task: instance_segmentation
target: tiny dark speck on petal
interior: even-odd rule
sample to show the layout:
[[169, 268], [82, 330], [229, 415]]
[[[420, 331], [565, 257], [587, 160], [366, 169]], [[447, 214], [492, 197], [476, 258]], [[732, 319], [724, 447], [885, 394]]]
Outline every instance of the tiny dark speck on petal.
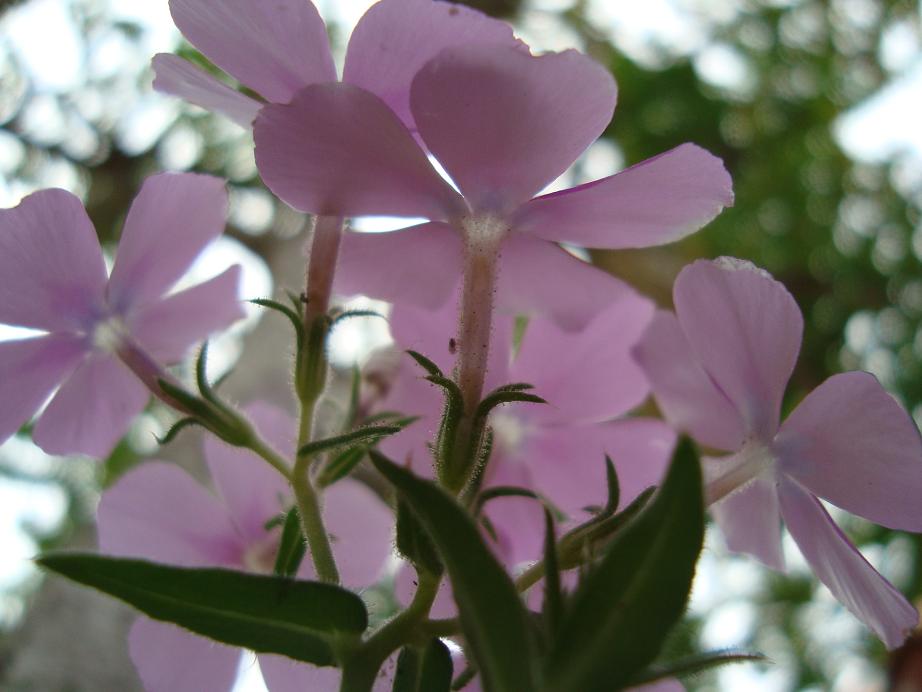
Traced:
[[448, 11], [450, 16], [455, 16], [459, 14], [459, 9], [456, 7], [450, 7]]

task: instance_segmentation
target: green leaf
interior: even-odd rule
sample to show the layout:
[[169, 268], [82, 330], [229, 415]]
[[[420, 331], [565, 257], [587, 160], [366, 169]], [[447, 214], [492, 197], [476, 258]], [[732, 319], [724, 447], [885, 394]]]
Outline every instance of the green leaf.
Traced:
[[412, 357], [429, 375], [444, 377], [443, 373], [439, 367], [431, 360], [425, 356], [413, 350], [407, 350], [406, 353]]
[[374, 465], [397, 488], [438, 549], [450, 577], [455, 598], [458, 603], [462, 628], [484, 681], [485, 689], [491, 692], [530, 692], [536, 688], [536, 663], [533, 636], [526, 611], [511, 579], [483, 541], [477, 528], [465, 510], [439, 487], [392, 463], [374, 449], [370, 453]]
[[557, 556], [556, 536], [553, 517], [545, 507], [544, 514], [545, 518], [544, 561], [545, 586], [542, 613], [549, 632], [553, 633], [557, 631], [561, 621], [563, 612], [563, 596], [561, 588], [559, 564]]
[[519, 390], [507, 390], [499, 389], [492, 392], [480, 402], [476, 410], [475, 418], [484, 419], [489, 414], [491, 410], [502, 404], [517, 402], [535, 403], [542, 404], [548, 403], [542, 397]]
[[664, 482], [656, 496], [638, 516], [615, 535], [602, 559], [582, 582], [561, 625], [555, 644], [547, 659], [548, 690], [555, 692], [605, 692], [622, 687], [657, 656], [670, 629], [680, 618], [685, 608], [704, 534], [704, 511], [700, 468], [694, 448], [686, 438], [679, 444]]
[[274, 574], [285, 577], [293, 577], [297, 572], [306, 553], [306, 542], [302, 534], [299, 517], [296, 508], [292, 508], [285, 515], [281, 538], [273, 570]]
[[217, 641], [263, 653], [273, 653], [322, 666], [335, 664], [330, 641], [343, 635], [359, 635], [367, 628], [367, 612], [361, 599], [354, 593], [333, 585], [217, 569], [181, 568], [132, 559], [116, 558], [90, 554], [47, 554], [36, 561], [44, 568], [123, 600], [154, 619], [170, 622]]
[[357, 465], [362, 461], [367, 451], [367, 447], [359, 445], [345, 450], [326, 463], [319, 475], [318, 474], [317, 482], [320, 487], [326, 487], [348, 476]]
[[368, 444], [383, 437], [400, 432], [403, 427], [396, 425], [381, 425], [377, 426], [367, 426], [344, 434], [310, 442], [298, 450], [298, 456], [311, 456], [337, 448], [347, 446], [353, 446], [359, 444]]
[[666, 678], [689, 676], [714, 668], [726, 665], [741, 663], [760, 662], [765, 660], [765, 656], [759, 653], [730, 650], [722, 650], [699, 653], [671, 661], [655, 664], [635, 675], [630, 681], [632, 686], [650, 683]]
[[437, 577], [443, 575], [444, 567], [437, 551], [430, 538], [408, 506], [406, 501], [401, 497], [397, 500], [396, 527], [396, 545], [398, 552], [406, 558], [419, 570], [424, 570]]
[[423, 651], [409, 646], [402, 649], [398, 659], [396, 672], [392, 692], [450, 692], [453, 666], [450, 652], [445, 644], [435, 638], [430, 640]]
[[606, 469], [607, 491], [607, 503], [602, 512], [602, 516], [610, 516], [615, 514], [620, 501], [620, 485], [615, 466], [608, 454], [605, 455]]
[[354, 310], [345, 311], [336, 315], [333, 318], [330, 324], [330, 330], [336, 327], [339, 323], [348, 319], [360, 317], [378, 317], [386, 320], [385, 316], [376, 311], [368, 309]]

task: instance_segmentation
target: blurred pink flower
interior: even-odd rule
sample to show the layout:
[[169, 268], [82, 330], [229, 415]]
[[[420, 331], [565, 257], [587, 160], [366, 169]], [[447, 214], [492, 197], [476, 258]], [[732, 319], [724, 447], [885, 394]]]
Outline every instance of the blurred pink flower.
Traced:
[[[310, 85], [338, 81], [326, 28], [314, 5], [306, 0], [178, 0], [169, 1], [174, 22], [186, 38], [214, 64], [270, 103], [288, 103], [299, 89]], [[484, 42], [517, 45], [510, 26], [463, 5], [429, 0], [383, 0], [372, 5], [356, 25], [349, 42], [342, 80], [380, 96], [411, 130], [415, 127], [409, 105], [409, 87], [413, 76], [426, 61], [445, 47], [472, 42]], [[263, 102], [238, 92], [198, 67], [174, 54], [157, 54], [153, 60], [155, 89], [184, 99], [203, 108], [223, 114], [243, 126], [249, 128]]]
[[[204, 455], [216, 492], [210, 492], [175, 464], [149, 460], [127, 474], [102, 496], [98, 511], [99, 542], [101, 552], [191, 567], [215, 566], [271, 574], [281, 529], [265, 529], [267, 522], [290, 508], [293, 502], [289, 486], [282, 476], [251, 452], [227, 445], [208, 435], [204, 443]], [[237, 648], [221, 645], [169, 624], [141, 617], [133, 624], [129, 637], [130, 653], [148, 692], [194, 692], [232, 689], [242, 652]], [[324, 494], [324, 517], [329, 531], [336, 536], [334, 551], [345, 586], [352, 588], [366, 587], [376, 582], [392, 550], [394, 516], [368, 487], [346, 478], [329, 487]], [[319, 668], [263, 653], [257, 658], [268, 687], [273, 692], [338, 689], [339, 669]], [[289, 457], [294, 453], [296, 424], [290, 416], [267, 404], [257, 403], [247, 407], [246, 414], [276, 451]], [[314, 578], [312, 560], [306, 555], [299, 571], [298, 578]], [[382, 682], [382, 691], [391, 687]]]
[[[643, 401], [650, 389], [645, 377], [629, 353], [652, 317], [653, 307], [648, 300], [632, 294], [615, 303], [579, 333], [566, 332], [552, 322], [533, 317], [529, 322], [513, 359], [511, 319], [497, 320], [486, 389], [511, 382], [528, 382], [536, 387], [532, 391], [547, 400], [547, 404], [511, 403], [494, 410], [489, 423], [494, 432], [494, 444], [483, 487], [512, 485], [539, 492], [570, 517], [565, 528], [589, 518], [583, 508], [606, 504], [605, 452], [615, 461], [622, 489], [621, 505], [631, 502], [642, 489], [658, 482], [667, 464], [675, 434], [663, 423], [648, 418], [620, 418]], [[414, 471], [432, 477], [432, 457], [427, 445], [434, 440], [442, 409], [442, 391], [424, 380], [420, 368], [406, 355], [381, 409], [422, 416], [406, 430], [381, 442], [381, 449], [399, 462], [409, 460]], [[505, 497], [488, 501], [485, 512], [498, 537], [497, 553], [511, 566], [540, 558], [545, 522], [540, 504], [529, 498]], [[452, 356], [448, 347], [454, 316], [451, 304], [435, 313], [399, 306], [390, 319], [397, 345], [419, 351], [450, 372]]]
[[310, 213], [347, 216], [386, 215], [430, 218], [429, 222], [387, 234], [348, 234], [344, 237], [335, 288], [342, 294], [358, 293], [432, 309], [443, 305], [458, 285], [464, 254], [500, 255], [497, 277], [497, 307], [511, 312], [547, 314], [567, 329], [579, 329], [618, 295], [631, 291], [624, 283], [561, 250], [559, 241], [600, 248], [646, 247], [679, 239], [711, 220], [732, 198], [731, 181], [720, 160], [695, 145], [685, 144], [610, 177], [557, 193], [531, 198], [563, 173], [609, 124], [616, 100], [616, 86], [608, 71], [577, 51], [532, 56], [523, 46], [504, 43], [463, 44], [443, 50], [423, 65], [411, 83], [409, 107], [420, 139], [457, 184], [460, 194], [440, 176], [402, 117], [405, 113], [360, 84], [314, 84], [296, 92], [288, 105], [270, 104], [262, 109], [254, 124], [257, 165], [268, 187], [296, 209]]
[[128, 212], [112, 273], [109, 277], [96, 233], [79, 199], [64, 190], [44, 190], [26, 197], [19, 206], [0, 212], [0, 323], [46, 331], [45, 335], [0, 343], [0, 379], [4, 384], [4, 395], [0, 401], [0, 443], [10, 436], [37, 411], [57, 385], [62, 385], [35, 425], [33, 440], [49, 454], [82, 453], [101, 458], [108, 454], [149, 399], [149, 391], [123, 361], [140, 351], [159, 362], [176, 362], [189, 347], [244, 315], [237, 295], [239, 266], [231, 267], [216, 278], [177, 293], [164, 295], [179, 279], [202, 249], [223, 232], [227, 202], [223, 179], [193, 174], [160, 174], [147, 179]]
[[801, 346], [802, 316], [791, 294], [766, 272], [743, 260], [721, 258], [715, 262], [700, 260], [683, 269], [673, 286], [676, 315], [660, 311], [635, 352], [650, 380], [655, 397], [667, 418], [709, 447], [732, 452], [728, 457], [706, 460], [709, 500], [715, 501], [714, 514], [731, 550], [749, 553], [773, 569], [782, 570], [781, 518], [819, 579], [890, 648], [898, 646], [918, 623], [918, 612], [859, 553], [832, 520], [816, 496], [889, 528], [922, 531], [922, 440], [912, 419], [868, 372], [836, 374], [822, 383], [779, 425], [782, 398]]

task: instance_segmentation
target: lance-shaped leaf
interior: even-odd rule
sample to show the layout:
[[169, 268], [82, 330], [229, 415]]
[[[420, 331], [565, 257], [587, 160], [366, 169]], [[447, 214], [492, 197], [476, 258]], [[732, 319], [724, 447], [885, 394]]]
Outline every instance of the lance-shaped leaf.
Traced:
[[634, 676], [631, 681], [632, 686], [643, 685], [665, 679], [693, 675], [718, 667], [732, 664], [758, 662], [765, 661], [765, 656], [758, 653], [729, 650], [722, 650], [699, 653], [671, 661], [654, 664]]
[[293, 577], [297, 572], [306, 553], [306, 543], [302, 533], [297, 508], [293, 508], [285, 514], [281, 538], [273, 570], [274, 574], [285, 577]]
[[359, 635], [367, 628], [367, 612], [361, 599], [354, 593], [333, 585], [272, 576], [256, 575], [222, 569], [196, 569], [168, 566], [139, 560], [107, 557], [93, 554], [71, 553], [45, 555], [37, 561], [44, 568], [123, 600], [152, 618], [172, 623], [219, 642], [260, 652], [273, 653], [322, 666], [335, 664], [330, 641], [345, 634]]
[[438, 549], [449, 575], [454, 595], [459, 607], [462, 628], [488, 692], [530, 692], [536, 688], [536, 665], [533, 633], [530, 629], [526, 611], [511, 579], [487, 547], [470, 517], [458, 503], [437, 486], [392, 463], [373, 449], [370, 454], [375, 466], [398, 490]]
[[384, 437], [401, 431], [404, 426], [396, 425], [378, 425], [363, 427], [343, 434], [310, 442], [298, 450], [298, 456], [311, 456], [334, 449], [359, 445], [366, 445], [375, 442]]
[[615, 535], [604, 557], [582, 582], [564, 618], [547, 661], [548, 692], [607, 692], [624, 686], [656, 657], [668, 632], [684, 612], [704, 534], [704, 513], [700, 467], [692, 444], [686, 439], [679, 444], [661, 489], [641, 514]]
[[410, 561], [417, 570], [424, 570], [435, 576], [443, 575], [444, 568], [438, 553], [430, 538], [413, 513], [403, 498], [398, 498], [397, 505], [396, 528], [396, 545], [398, 552]]

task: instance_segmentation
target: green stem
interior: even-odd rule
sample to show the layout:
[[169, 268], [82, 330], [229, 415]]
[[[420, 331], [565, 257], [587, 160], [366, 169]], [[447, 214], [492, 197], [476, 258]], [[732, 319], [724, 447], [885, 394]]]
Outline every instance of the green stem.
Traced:
[[281, 473], [290, 483], [292, 472], [287, 462], [273, 450], [254, 432], [247, 448], [254, 452]]
[[437, 594], [441, 578], [422, 571], [418, 575], [418, 587], [409, 606], [377, 631], [349, 658], [344, 662], [342, 682], [340, 692], [369, 692], [379, 669], [389, 655], [405, 644], [412, 641], [425, 631], [418, 626], [425, 621]]

